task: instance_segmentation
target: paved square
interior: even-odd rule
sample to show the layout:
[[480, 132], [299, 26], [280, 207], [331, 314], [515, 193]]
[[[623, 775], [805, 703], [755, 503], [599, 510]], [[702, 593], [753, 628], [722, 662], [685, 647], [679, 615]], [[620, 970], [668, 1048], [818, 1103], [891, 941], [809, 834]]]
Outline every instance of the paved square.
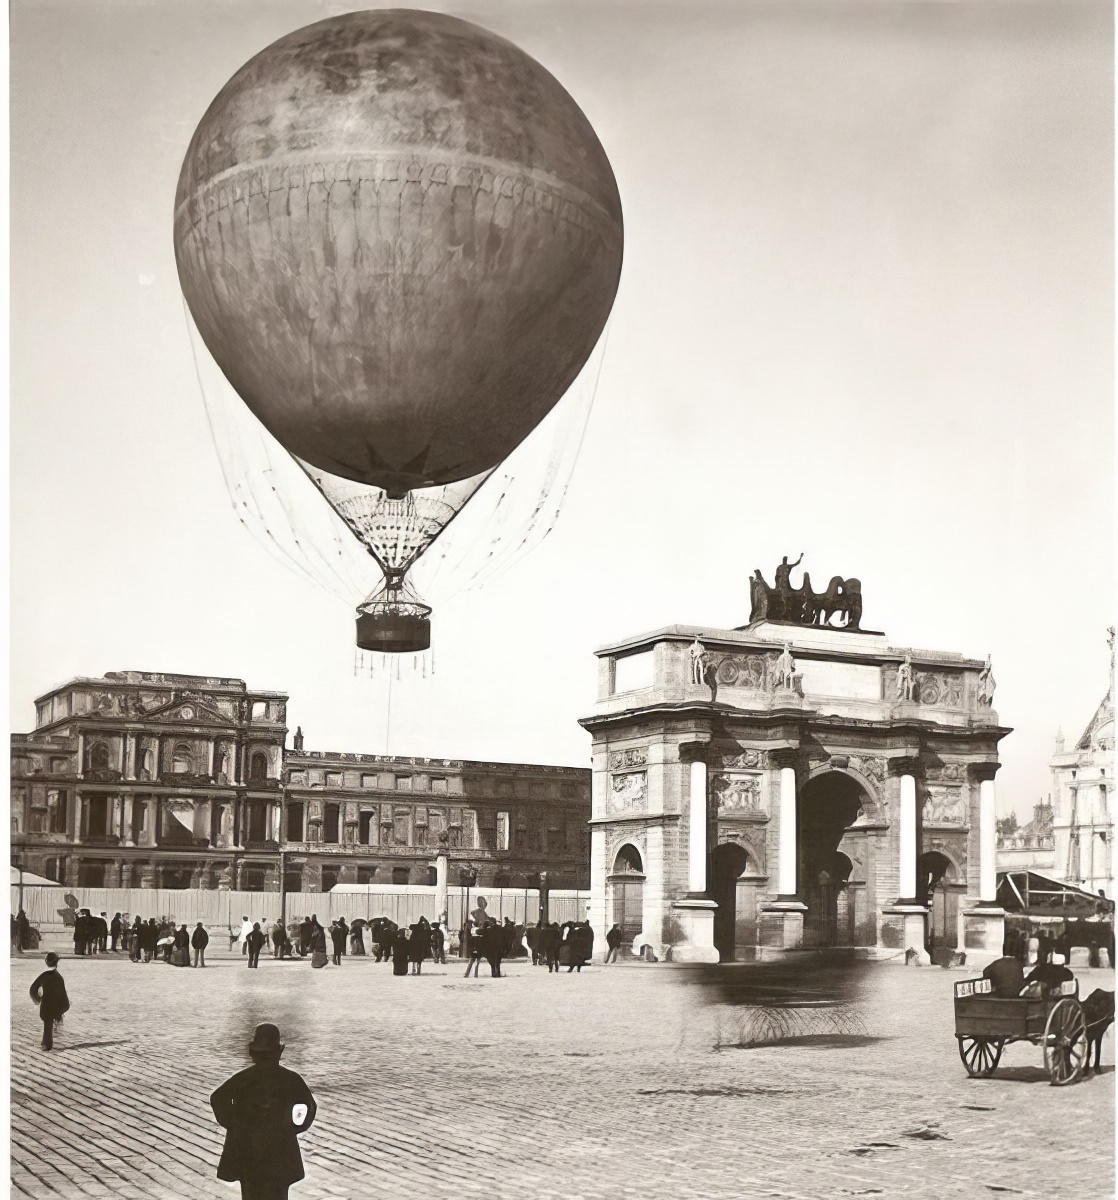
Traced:
[[[681, 968], [632, 964], [553, 975], [524, 963], [507, 964], [506, 978], [467, 980], [456, 962], [401, 979], [367, 957], [316, 971], [305, 961], [262, 960], [259, 971], [215, 947], [206, 971], [130, 963], [124, 955], [61, 962], [73, 1008], [51, 1054], [38, 1050], [41, 1027], [27, 991], [42, 956], [12, 960], [12, 1195], [24, 1197], [236, 1197], [240, 1191], [214, 1177], [223, 1136], [207, 1100], [218, 1082], [249, 1063], [244, 1049], [257, 1022], [278, 1022], [287, 1045], [283, 1063], [304, 1076], [319, 1102], [317, 1123], [300, 1139], [308, 1178], [292, 1189], [292, 1198], [481, 1195], [511, 1200], [540, 1197], [914, 1197], [1041, 1196], [1093, 1200], [1114, 1195], [1114, 1032], [1103, 1043], [1104, 1074], [1064, 1089], [1049, 1087], [1039, 1047], [1008, 1046], [995, 1079], [968, 1080], [953, 1041], [952, 985], [959, 972], [876, 966], [857, 1016], [858, 1035], [751, 1049], [711, 1049], [741, 1015], [700, 1001]], [[1079, 971], [1082, 993], [1113, 985], [1112, 971]]]

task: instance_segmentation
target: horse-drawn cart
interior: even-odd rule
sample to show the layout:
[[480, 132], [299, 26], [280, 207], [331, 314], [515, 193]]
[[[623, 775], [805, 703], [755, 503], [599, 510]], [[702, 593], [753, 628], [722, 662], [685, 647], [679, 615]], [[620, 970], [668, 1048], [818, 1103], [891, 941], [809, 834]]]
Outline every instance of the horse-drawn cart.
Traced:
[[1005, 1045], [1021, 1040], [1043, 1047], [1044, 1065], [1052, 1085], [1061, 1086], [1075, 1082], [1085, 1069], [1088, 1055], [1088, 1023], [1078, 995], [1078, 981], [1068, 980], [1041, 991], [1038, 996], [1000, 997], [995, 995], [991, 979], [979, 978], [956, 983], [954, 991], [955, 1030], [961, 1061], [971, 1077], [989, 1077], [997, 1067]]

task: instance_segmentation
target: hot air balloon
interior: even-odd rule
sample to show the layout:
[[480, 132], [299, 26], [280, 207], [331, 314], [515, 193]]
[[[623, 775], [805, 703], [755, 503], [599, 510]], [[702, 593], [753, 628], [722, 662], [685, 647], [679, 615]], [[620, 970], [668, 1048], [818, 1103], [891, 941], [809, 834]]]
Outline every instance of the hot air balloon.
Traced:
[[618, 287], [623, 243], [621, 205], [610, 164], [590, 124], [573, 99], [543, 67], [510, 42], [465, 21], [428, 11], [360, 11], [322, 21], [283, 37], [247, 62], [220, 91], [198, 125], [184, 159], [175, 202], [174, 243], [182, 291], [202, 341], [242, 401], [294, 458], [383, 571], [383, 583], [358, 607], [357, 640], [360, 647], [396, 653], [430, 645], [430, 610], [409, 587], [408, 571], [489, 475], [562, 398], [599, 341]]

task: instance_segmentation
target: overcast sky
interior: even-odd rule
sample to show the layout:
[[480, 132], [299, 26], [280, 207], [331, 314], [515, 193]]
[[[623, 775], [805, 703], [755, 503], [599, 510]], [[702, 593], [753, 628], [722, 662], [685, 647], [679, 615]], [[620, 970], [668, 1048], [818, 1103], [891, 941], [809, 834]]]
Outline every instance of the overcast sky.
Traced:
[[593, 710], [597, 645], [674, 622], [730, 628], [749, 619], [748, 574], [801, 552], [817, 586], [835, 573], [863, 580], [864, 623], [900, 644], [993, 656], [999, 718], [1016, 730], [1002, 745], [1000, 808], [1023, 813], [1049, 789], [1048, 761], [1057, 727], [1077, 738], [1107, 689], [1105, 628], [1113, 621], [1113, 36], [1109, 3], [572, 3], [430, 4], [506, 35], [552, 70], [587, 113], [612, 161], [626, 215], [625, 265], [588, 431], [558, 527], [519, 567], [435, 612], [436, 674], [395, 683], [389, 720], [385, 679], [354, 678], [352, 609], [277, 564], [238, 524], [224, 486], [191, 356], [172, 248], [172, 203], [190, 132], [218, 89], [243, 62], [283, 33], [353, 6], [287, 2], [16, 3], [11, 9], [12, 522], [12, 726], [32, 728], [34, 696], [72, 676], [127, 669], [226, 675], [290, 693], [289, 723], [302, 725], [310, 748], [588, 765], [589, 739], [576, 720]]

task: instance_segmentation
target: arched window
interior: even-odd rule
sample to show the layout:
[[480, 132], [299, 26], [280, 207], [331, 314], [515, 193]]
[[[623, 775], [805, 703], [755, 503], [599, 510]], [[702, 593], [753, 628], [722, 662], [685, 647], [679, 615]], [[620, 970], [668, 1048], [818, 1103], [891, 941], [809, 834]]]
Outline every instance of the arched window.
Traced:
[[250, 771], [250, 780], [263, 780], [268, 778], [268, 760], [266, 754], [262, 752], [256, 752], [251, 756]]
[[625, 844], [618, 850], [613, 869], [614, 874], [643, 874], [643, 863], [639, 852], [636, 847], [630, 844]]
[[172, 771], [176, 774], [190, 774], [193, 770], [193, 759], [190, 747], [185, 744], [180, 744], [175, 747], [172, 763]]
[[90, 768], [93, 770], [107, 770], [109, 767], [109, 749], [107, 745], [103, 743], [95, 743], [90, 750]]

